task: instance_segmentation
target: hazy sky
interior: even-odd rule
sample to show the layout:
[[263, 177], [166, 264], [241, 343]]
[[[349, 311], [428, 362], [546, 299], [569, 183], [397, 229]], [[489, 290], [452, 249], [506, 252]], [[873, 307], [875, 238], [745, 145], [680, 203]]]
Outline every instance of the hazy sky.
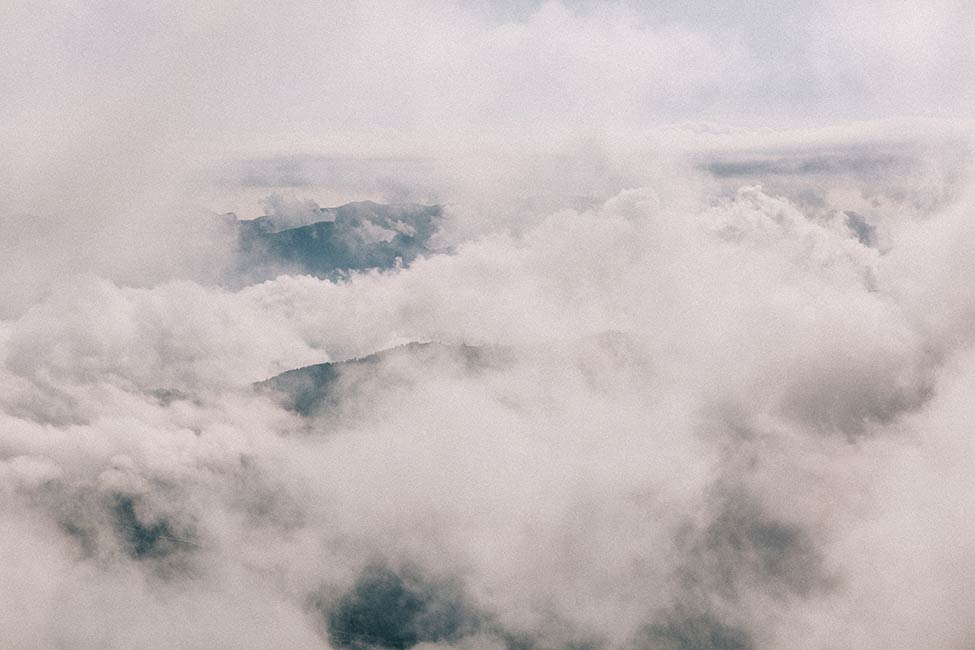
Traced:
[[[131, 155], [143, 147], [206, 145], [208, 154], [250, 148], [299, 148], [340, 153], [421, 151], [428, 154], [466, 147], [518, 143], [519, 148], [589, 133], [637, 129], [666, 122], [702, 120], [753, 126], [791, 126], [908, 115], [967, 116], [973, 97], [973, 12], [965, 2], [864, 2], [767, 4], [759, 3], [434, 3], [283, 3], [179, 2], [128, 4], [113, 2], [4, 2], [3, 124], [15, 152], [43, 163], [45, 150], [58, 159], [103, 147], [119, 147]], [[30, 138], [19, 125], [31, 123]]]
[[[625, 153], [669, 150], [675, 146], [673, 133], [662, 139], [652, 133], [663, 124], [705, 123], [754, 129], [812, 127], [899, 117], [930, 116], [967, 120], [975, 94], [974, 14], [965, 2], [815, 3], [769, 6], [759, 3], [482, 3], [426, 2], [287, 3], [173, 2], [129, 4], [113, 2], [13, 2], [4, 3], [0, 25], [4, 62], [0, 69], [0, 134], [6, 154], [0, 168], [4, 184], [0, 207], [6, 213], [44, 213], [83, 209], [92, 202], [100, 212], [130, 209], [121, 196], [140, 204], [164, 196], [214, 210], [255, 208], [262, 196], [221, 194], [202, 176], [230, 160], [305, 154], [343, 160], [410, 160], [414, 165], [346, 171], [376, 196], [417, 193], [418, 164], [436, 165], [477, 175], [497, 173], [497, 156], [520, 159], [566, 155], [609, 158], [617, 166]], [[441, 179], [427, 183], [426, 198], [457, 200], [464, 184]], [[335, 200], [354, 198], [358, 190], [332, 193]], [[106, 206], [107, 194], [116, 195], [116, 207]]]

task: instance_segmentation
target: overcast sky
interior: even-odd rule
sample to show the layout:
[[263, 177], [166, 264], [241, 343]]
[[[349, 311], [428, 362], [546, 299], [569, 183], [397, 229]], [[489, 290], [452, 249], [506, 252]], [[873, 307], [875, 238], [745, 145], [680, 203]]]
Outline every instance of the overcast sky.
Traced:
[[[0, 131], [5, 155], [0, 167], [4, 184], [0, 207], [5, 214], [49, 214], [93, 208], [103, 216], [166, 199], [216, 211], [235, 210], [252, 216], [280, 177], [249, 193], [225, 185], [255, 185], [239, 162], [312, 155], [334, 161], [369, 160], [370, 166], [326, 170], [333, 187], [318, 187], [318, 199], [335, 202], [360, 198], [471, 201], [470, 188], [510, 182], [497, 176], [513, 161], [564, 156], [593, 160], [588, 170], [555, 173], [552, 182], [571, 177], [582, 193], [607, 198], [612, 189], [586, 186], [598, 165], [619, 179], [632, 169], [634, 155], [646, 167], [701, 136], [744, 127], [739, 145], [757, 130], [831, 127], [898, 118], [932, 117], [967, 124], [975, 92], [975, 14], [965, 2], [806, 2], [770, 7], [763, 3], [429, 2], [284, 3], [170, 2], [130, 4], [111, 2], [18, 2], [3, 2]], [[505, 188], [504, 195], [545, 193], [540, 177], [531, 187]], [[887, 132], [915, 139], [926, 131], [898, 123]], [[792, 144], [813, 144], [820, 137], [807, 131], [791, 135]], [[852, 127], [844, 139], [856, 142], [869, 127]], [[681, 128], [659, 135], [661, 124]]]
[[44, 167], [107, 149], [130, 159], [141, 152], [222, 155], [250, 149], [344, 154], [403, 153], [441, 154], [488, 146], [545, 147], [568, 138], [631, 131], [663, 123], [696, 120], [755, 127], [824, 125], [842, 121], [920, 115], [967, 117], [975, 94], [974, 14], [966, 2], [802, 2], [774, 5], [746, 2], [500, 3], [428, 2], [287, 3], [173, 2], [132, 5], [113, 2], [13, 2], [3, 4], [2, 118], [8, 170], [13, 158]]

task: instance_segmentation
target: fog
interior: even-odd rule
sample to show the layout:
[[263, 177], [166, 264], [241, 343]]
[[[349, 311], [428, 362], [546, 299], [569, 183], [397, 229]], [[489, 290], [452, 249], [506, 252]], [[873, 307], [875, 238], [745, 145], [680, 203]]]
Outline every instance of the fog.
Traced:
[[[972, 164], [972, 12], [961, 3], [805, 4], [767, 10], [736, 2], [713, 8], [622, 2], [335, 4], [52, 3], [44, 7], [14, 1], [2, 9], [0, 149], [0, 648], [384, 648], [680, 650], [968, 648], [975, 644], [972, 421], [975, 384], [975, 187]], [[285, 234], [275, 246], [343, 233], [347, 265], [323, 273], [240, 255], [241, 224]]]

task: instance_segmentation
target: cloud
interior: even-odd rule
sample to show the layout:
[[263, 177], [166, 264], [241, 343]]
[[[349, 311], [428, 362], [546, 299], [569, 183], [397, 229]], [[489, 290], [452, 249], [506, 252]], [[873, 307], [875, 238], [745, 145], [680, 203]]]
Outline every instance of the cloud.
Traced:
[[[934, 253], [966, 231], [963, 205], [893, 229], [889, 254], [863, 244], [841, 213], [826, 221], [811, 218], [794, 204], [751, 187], [690, 212], [650, 189], [627, 190], [594, 210], [553, 212], [520, 232], [475, 236], [448, 255], [434, 255], [405, 268], [355, 274], [342, 283], [288, 276], [235, 291], [182, 281], [135, 289], [97, 278], [69, 283], [4, 326], [4, 489], [10, 496], [5, 544], [38, 544], [46, 550], [24, 566], [46, 574], [51, 591], [32, 589], [41, 610], [63, 603], [101, 613], [99, 603], [124, 597], [144, 608], [101, 625], [97, 643], [116, 647], [154, 633], [185, 609], [170, 598], [215, 610], [223, 622], [281, 616], [297, 627], [280, 635], [264, 630], [253, 639], [343, 645], [335, 618], [366, 621], [360, 594], [375, 570], [403, 594], [404, 622], [384, 643], [588, 644], [592, 647], [692, 647], [696, 643], [794, 648], [791, 626], [803, 625], [863, 640], [833, 609], [851, 607], [857, 590], [883, 590], [850, 545], [896, 514], [895, 505], [865, 497], [893, 478], [890, 457], [924, 475], [937, 473], [940, 461], [916, 457], [902, 441], [907, 430], [924, 442], [926, 425], [911, 424], [945, 410], [937, 391], [950, 359], [972, 339], [963, 317], [971, 301], [937, 278], [953, 277]], [[409, 340], [436, 340], [443, 344], [343, 369], [328, 390], [332, 409], [298, 416], [251, 392], [248, 384], [288, 368], [332, 358], [349, 358]], [[86, 627], [70, 616], [57, 623], [31, 618], [32, 638], [77, 642]], [[428, 602], [469, 611], [445, 632], [421, 632]], [[179, 642], [192, 648], [215, 638], [238, 638], [248, 626], [191, 635], [200, 619], [188, 618]], [[919, 278], [951, 318], [928, 325], [911, 278]], [[460, 343], [483, 345], [482, 361], [472, 366]], [[869, 545], [896, 559], [906, 549], [892, 541]], [[899, 253], [900, 236], [913, 243], [911, 255]], [[364, 621], [361, 634], [386, 635]]]
[[319, 221], [328, 220], [321, 212], [321, 208], [314, 200], [308, 199], [304, 200], [286, 197], [280, 194], [274, 193], [265, 198], [262, 204], [264, 214], [280, 227], [285, 228], [302, 226]]
[[[248, 647], [588, 648], [957, 648], [971, 644], [970, 440], [973, 322], [971, 123], [965, 119], [969, 12], [960, 4], [869, 6], [816, 3], [773, 11], [749, 5], [542, 2], [476, 7], [463, 2], [248, 5], [57, 3], [41, 8], [15, 1], [5, 6], [0, 178], [0, 513], [0, 636], [19, 648]], [[398, 207], [356, 204], [348, 237], [364, 247], [416, 236], [430, 245], [409, 264], [372, 264], [328, 279], [288, 273], [232, 281], [236, 231], [222, 213], [269, 217], [291, 227], [340, 212], [318, 207], [366, 199], [441, 203], [411, 222]], [[299, 394], [289, 403], [265, 389], [288, 385]], [[324, 365], [253, 386], [294, 368]]]

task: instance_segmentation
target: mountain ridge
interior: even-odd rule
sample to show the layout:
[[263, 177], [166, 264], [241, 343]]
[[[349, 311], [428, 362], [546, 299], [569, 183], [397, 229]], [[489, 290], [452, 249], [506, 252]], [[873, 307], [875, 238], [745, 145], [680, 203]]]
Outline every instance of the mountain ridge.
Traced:
[[323, 279], [336, 280], [354, 271], [385, 270], [408, 265], [418, 258], [438, 252], [429, 243], [438, 229], [443, 215], [442, 206], [414, 204], [381, 204], [370, 201], [359, 201], [331, 208], [315, 208], [302, 215], [284, 217], [272, 214], [249, 220], [234, 219], [235, 236], [233, 261], [227, 275], [232, 284], [251, 284], [271, 279], [282, 274], [309, 275]]

